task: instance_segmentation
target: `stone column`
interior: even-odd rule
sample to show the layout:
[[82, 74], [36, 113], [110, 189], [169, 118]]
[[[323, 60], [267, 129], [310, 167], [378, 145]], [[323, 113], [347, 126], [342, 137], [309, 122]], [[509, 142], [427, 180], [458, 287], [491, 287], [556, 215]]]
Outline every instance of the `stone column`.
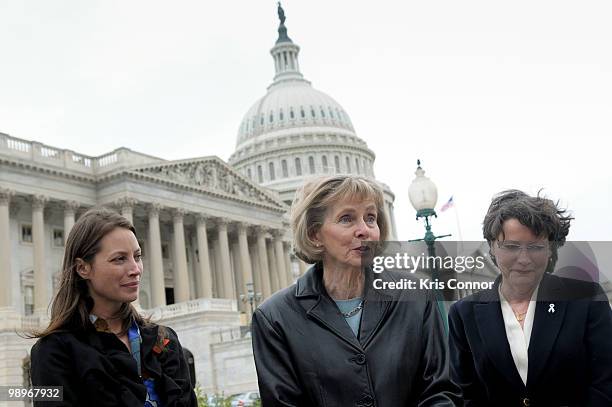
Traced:
[[284, 288], [288, 286], [287, 281], [287, 272], [285, 266], [283, 246], [282, 235], [283, 237], [283, 230], [275, 230], [273, 234], [274, 238], [274, 246], [275, 250], [276, 266], [279, 286], [278, 289]]
[[220, 275], [222, 275], [223, 283], [224, 298], [236, 299], [234, 284], [231, 271], [230, 256], [227, 228], [228, 223], [226, 219], [222, 218], [217, 219], [218, 237], [220, 248], [220, 253], [221, 257], [220, 262]]
[[137, 202], [137, 200], [133, 198], [127, 197], [123, 197], [116, 202], [116, 205], [120, 207], [121, 215], [127, 219], [133, 224], [133, 209]]
[[74, 201], [67, 201], [63, 203], [64, 215], [64, 242], [66, 243], [71, 230], [74, 225], [75, 221], [75, 217], [76, 211], [80, 206], [78, 202]]
[[212, 287], [212, 277], [210, 265], [208, 243], [206, 224], [206, 216], [201, 214], [197, 216], [197, 242], [199, 262], [199, 279], [198, 296], [202, 298], [213, 298]]
[[216, 232], [216, 235], [212, 242], [213, 263], [214, 289], [215, 294], [215, 298], [225, 298], [223, 280], [223, 274], [221, 268], [221, 251], [218, 236], [218, 232]]
[[175, 255], [174, 274], [173, 272], [174, 282], [174, 295], [175, 303], [184, 302], [189, 300], [189, 278], [187, 266], [186, 251], [183, 217], [184, 218], [185, 211], [181, 209], [177, 209], [173, 211], [173, 229], [174, 233], [173, 238], [173, 250]]
[[267, 254], [270, 271], [270, 282], [272, 293], [277, 292], [280, 288], [280, 282], [278, 276], [278, 269], [277, 264], [274, 247], [274, 241], [270, 241], [272, 242], [266, 244]]
[[238, 307], [239, 311], [244, 312], [246, 311], [246, 304], [240, 300], [240, 296], [247, 293], [244, 289], [245, 285], [243, 281], [243, 276], [241, 270], [240, 248], [238, 240], [230, 242], [230, 250], [232, 274], [234, 278], [234, 289], [238, 303]]
[[10, 229], [10, 199], [15, 193], [11, 190], [0, 188], [0, 308], [8, 307], [12, 307], [12, 294], [11, 290], [12, 286], [11, 279], [11, 252]]
[[293, 267], [290, 256], [290, 243], [286, 242], [283, 245], [284, 250], [283, 251], [284, 254], [285, 268], [287, 279], [287, 286], [289, 286], [293, 284], [294, 280], [293, 271]]
[[161, 242], [159, 218], [159, 213], [161, 209], [161, 205], [157, 204], [153, 204], [148, 207], [149, 239], [149, 254], [151, 282], [151, 307], [166, 306], [165, 286]]
[[247, 291], [246, 287], [248, 283], [253, 283], [253, 276], [250, 258], [249, 254], [247, 232], [248, 225], [242, 222], [237, 225], [238, 229], [238, 239], [240, 255], [240, 264], [242, 272], [242, 279], [243, 285], [242, 290], [246, 295]]
[[48, 274], [45, 268], [45, 239], [44, 216], [44, 206], [48, 202], [48, 198], [40, 195], [35, 195], [32, 199], [32, 233], [34, 254], [33, 258], [34, 268], [34, 313], [39, 314], [46, 315], [49, 303], [48, 284]]
[[261, 274], [257, 243], [255, 242], [250, 245], [249, 250], [251, 262], [252, 272], [254, 287], [255, 292], [263, 294]]
[[270, 272], [269, 265], [267, 260], [266, 239], [265, 241], [266, 228], [260, 226], [256, 228], [257, 238], [257, 245], [259, 261], [259, 269], [261, 273], [260, 277], [261, 281], [261, 288], [264, 299], [265, 298], [269, 297], [272, 293], [270, 281]]

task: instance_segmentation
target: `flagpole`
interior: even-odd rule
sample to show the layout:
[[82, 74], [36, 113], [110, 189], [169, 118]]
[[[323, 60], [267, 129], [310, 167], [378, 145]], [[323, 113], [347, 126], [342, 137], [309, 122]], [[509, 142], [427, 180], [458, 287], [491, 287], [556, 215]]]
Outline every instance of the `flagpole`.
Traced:
[[449, 209], [454, 209], [455, 217], [457, 228], [457, 232], [459, 239], [459, 244], [457, 247], [458, 253], [463, 253], [464, 248], [462, 235], [458, 212], [456, 202], [453, 195], [446, 204], [442, 206], [440, 211], [443, 212]]

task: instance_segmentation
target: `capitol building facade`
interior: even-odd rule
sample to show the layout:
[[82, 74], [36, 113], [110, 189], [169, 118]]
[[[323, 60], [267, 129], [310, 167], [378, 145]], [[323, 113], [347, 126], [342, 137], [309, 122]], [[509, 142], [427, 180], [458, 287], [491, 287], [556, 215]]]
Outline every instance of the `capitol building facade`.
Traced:
[[[93, 206], [113, 207], [134, 223], [144, 255], [144, 269], [138, 306], [155, 320], [172, 327], [177, 331], [184, 347], [191, 352], [198, 384], [204, 392], [229, 394], [258, 388], [247, 326], [252, 305], [247, 299], [264, 300], [277, 290], [291, 285], [308, 267], [293, 255], [290, 239], [288, 211], [295, 192], [308, 178], [328, 174], [353, 174], [374, 178], [374, 153], [356, 134], [348, 114], [333, 98], [313, 88], [300, 72], [298, 60], [299, 48], [288, 36], [282, 15], [277, 42], [271, 50], [276, 75], [264, 96], [249, 109], [239, 127], [236, 149], [227, 162], [215, 156], [171, 161], [123, 148], [95, 157], [0, 133], [0, 385], [27, 385], [30, 349], [34, 342], [17, 334], [41, 328], [48, 323], [49, 305], [58, 284], [66, 236], [79, 216]], [[385, 204], [391, 220], [391, 235], [397, 239], [393, 210], [394, 194], [382, 183], [385, 196]]]

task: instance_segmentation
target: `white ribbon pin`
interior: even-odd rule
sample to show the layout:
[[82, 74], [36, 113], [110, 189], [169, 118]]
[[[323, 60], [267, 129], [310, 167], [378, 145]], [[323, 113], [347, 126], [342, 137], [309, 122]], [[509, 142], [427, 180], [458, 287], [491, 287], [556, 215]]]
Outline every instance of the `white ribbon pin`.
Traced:
[[555, 311], [555, 304], [551, 303], [550, 305], [549, 303], [549, 307], [548, 312], [550, 313], [554, 313]]

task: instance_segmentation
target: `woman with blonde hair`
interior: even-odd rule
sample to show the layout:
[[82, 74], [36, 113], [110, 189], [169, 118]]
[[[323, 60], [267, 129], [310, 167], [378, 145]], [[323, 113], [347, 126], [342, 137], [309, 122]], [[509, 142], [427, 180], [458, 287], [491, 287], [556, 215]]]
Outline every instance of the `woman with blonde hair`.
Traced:
[[298, 191], [290, 213], [296, 255], [313, 266], [291, 286], [274, 294], [254, 312], [252, 323], [253, 348], [263, 406], [454, 406], [458, 401], [455, 387], [448, 377], [446, 348], [441, 318], [431, 300], [406, 301], [373, 291], [368, 285], [367, 272], [363, 271], [364, 260], [373, 254], [373, 242], [384, 241], [388, 236], [388, 222], [381, 188], [371, 179], [352, 176], [334, 176], [314, 180]]
[[147, 406], [164, 407], [197, 405], [183, 351], [176, 334], [172, 329], [148, 322], [130, 304], [137, 299], [143, 267], [141, 250], [133, 226], [127, 219], [108, 209], [92, 209], [80, 217], [70, 232], [66, 243], [60, 287], [52, 302], [50, 325], [32, 336], [40, 338], [31, 350], [32, 382], [35, 386], [63, 386], [63, 402], [44, 402], [45, 406]]

